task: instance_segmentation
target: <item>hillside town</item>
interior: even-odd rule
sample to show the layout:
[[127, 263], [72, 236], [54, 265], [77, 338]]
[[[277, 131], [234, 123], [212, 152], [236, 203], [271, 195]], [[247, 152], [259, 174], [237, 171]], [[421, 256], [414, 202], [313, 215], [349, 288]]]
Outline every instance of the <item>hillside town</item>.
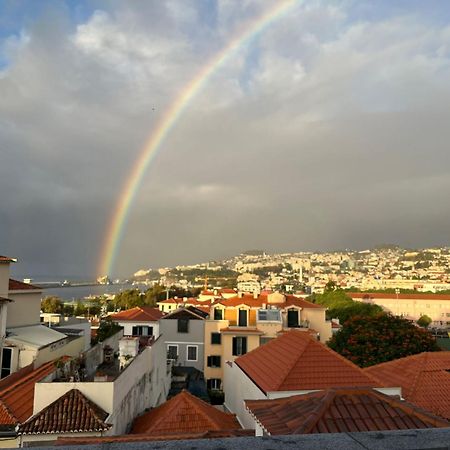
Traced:
[[[73, 315], [42, 310], [46, 293], [38, 286], [11, 278], [10, 269], [17, 259], [0, 256], [1, 342], [0, 417], [1, 446], [6, 448], [57, 445], [87, 445], [113, 443], [245, 438], [267, 436], [434, 429], [450, 429], [450, 333], [439, 340], [430, 331], [435, 324], [447, 331], [450, 319], [450, 295], [416, 292], [411, 294], [350, 291], [342, 289], [346, 285], [337, 273], [370, 273], [377, 276], [400, 272], [385, 269], [380, 254], [390, 255], [394, 267], [404, 267], [397, 250], [385, 250], [350, 261], [344, 253], [323, 256], [261, 255], [243, 255], [234, 259], [234, 270], [239, 273], [235, 289], [211, 285], [206, 279], [204, 287], [196, 296], [171, 297], [161, 286], [161, 296], [154, 301], [147, 295], [128, 291], [117, 298], [135, 295], [140, 304], [95, 314]], [[268, 289], [264, 277], [254, 278], [254, 270], [283, 265], [276, 281], [290, 280], [293, 275], [302, 283], [329, 275], [320, 295], [294, 289]], [[379, 349], [373, 348], [369, 337], [359, 348], [354, 341], [364, 339], [350, 328], [361, 319], [372, 326], [370, 334], [380, 333]], [[428, 313], [431, 321], [420, 327], [420, 319]], [[429, 265], [445, 273], [444, 263]], [[341, 270], [354, 260], [355, 270]], [[435, 254], [445, 262], [445, 251]]]
[[229, 259], [191, 265], [177, 266], [173, 268], [141, 269], [134, 274], [133, 279], [145, 283], [175, 284], [190, 288], [199, 285], [205, 274], [222, 285], [228, 281], [246, 283], [256, 281], [254, 289], [283, 289], [288, 292], [302, 288], [310, 292], [322, 292], [327, 282], [331, 279], [344, 289], [373, 290], [397, 289], [436, 293], [450, 290], [450, 248], [429, 248], [410, 250], [392, 245], [359, 251], [313, 252], [270, 254], [260, 250], [248, 251]]

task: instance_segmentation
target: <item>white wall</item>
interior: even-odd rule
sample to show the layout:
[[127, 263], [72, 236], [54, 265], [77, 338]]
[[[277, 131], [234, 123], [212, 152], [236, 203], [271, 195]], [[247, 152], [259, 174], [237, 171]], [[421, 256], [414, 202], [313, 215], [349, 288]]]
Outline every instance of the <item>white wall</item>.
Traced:
[[2, 263], [0, 265], [0, 296], [5, 298], [9, 298], [8, 294], [9, 292], [9, 286], [10, 268], [10, 264], [6, 264]]
[[242, 427], [246, 429], [255, 429], [255, 422], [245, 406], [244, 400], [253, 400], [266, 399], [265, 395], [247, 376], [238, 366], [237, 364], [233, 362], [231, 368], [228, 363], [225, 363], [223, 387], [225, 398], [224, 405], [229, 411], [235, 414]]
[[86, 321], [87, 322], [74, 323], [66, 325], [65, 325], [63, 321], [58, 327], [59, 328], [78, 329], [83, 330], [83, 338], [84, 340], [83, 351], [87, 351], [91, 346], [91, 327], [90, 323]]
[[7, 328], [13, 327], [17, 327], [40, 324], [40, 315], [41, 293], [40, 291], [35, 291], [27, 292], [22, 290], [20, 294], [18, 291], [10, 291], [7, 297], [15, 301], [8, 304], [7, 324]]
[[170, 387], [171, 375], [167, 368], [165, 346], [160, 338], [152, 346], [144, 349], [125, 369], [114, 382], [70, 382], [36, 383], [34, 406], [34, 414], [42, 409], [72, 389], [78, 389], [88, 398], [110, 414], [108, 422], [113, 424], [110, 434], [123, 434], [128, 431], [133, 420], [147, 408], [157, 406], [165, 401]]
[[116, 323], [124, 328], [124, 335], [127, 336], [131, 336], [132, 334], [132, 328], [135, 326], [146, 326], [153, 327], [153, 336], [155, 336], [155, 338], [159, 337], [160, 333], [159, 328], [159, 322], [157, 321], [135, 322], [126, 321], [120, 322], [121, 321], [116, 321]]

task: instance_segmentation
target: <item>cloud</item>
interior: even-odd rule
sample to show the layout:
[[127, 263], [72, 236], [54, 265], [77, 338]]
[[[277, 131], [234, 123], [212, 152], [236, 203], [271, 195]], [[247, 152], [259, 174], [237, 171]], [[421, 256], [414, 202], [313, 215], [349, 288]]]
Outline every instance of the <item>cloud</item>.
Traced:
[[[127, 275], [142, 267], [168, 265], [229, 256], [245, 248], [260, 247], [270, 251], [362, 247], [388, 241], [413, 246], [446, 244], [450, 213], [444, 194], [448, 191], [448, 154], [450, 27], [419, 10], [380, 6], [380, 14], [345, 1], [331, 5], [320, 1], [301, 4], [233, 56], [210, 79], [173, 128], [147, 173], [131, 210], [115, 273]], [[137, 6], [129, 2], [96, 2], [89, 14], [76, 22], [66, 9], [44, 11], [1, 40], [0, 113], [0, 252], [20, 257], [22, 274], [95, 275], [103, 241], [118, 199], [132, 167], [161, 116], [185, 86], [232, 37], [267, 6], [259, 1], [225, 2], [150, 2]]]

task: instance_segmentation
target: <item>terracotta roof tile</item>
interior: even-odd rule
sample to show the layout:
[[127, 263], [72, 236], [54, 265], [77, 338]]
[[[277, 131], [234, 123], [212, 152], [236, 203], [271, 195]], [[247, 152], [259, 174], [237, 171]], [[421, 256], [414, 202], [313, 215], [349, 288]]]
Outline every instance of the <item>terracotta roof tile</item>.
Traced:
[[138, 322], [157, 321], [165, 315], [157, 308], [145, 306], [141, 307], [136, 307], [131, 309], [125, 310], [115, 314], [110, 315], [111, 319], [115, 321], [131, 321]]
[[169, 313], [162, 318], [163, 320], [180, 319], [184, 318], [192, 320], [203, 320], [209, 315], [203, 311], [191, 306], [186, 308], [180, 307], [174, 311]]
[[367, 373], [385, 383], [389, 382], [393, 386], [400, 386], [402, 389], [402, 395], [405, 399], [446, 419], [450, 419], [450, 351], [443, 351], [441, 352], [426, 352], [369, 367], [363, 370]]
[[42, 291], [42, 288], [39, 287], [31, 284], [12, 279], [9, 279], [9, 291], [20, 290], [37, 290]]
[[133, 425], [131, 434], [145, 434], [165, 436], [182, 433], [203, 433], [209, 431], [237, 430], [241, 428], [234, 415], [220, 411], [184, 390], [183, 391], [158, 407], [144, 414], [136, 419]]
[[0, 255], [0, 263], [8, 263], [15, 262], [18, 261], [14, 258], [8, 257], [9, 256]]
[[310, 302], [304, 299], [291, 295], [285, 295], [285, 302], [278, 302], [269, 304], [267, 295], [260, 295], [256, 298], [252, 295], [246, 295], [241, 296], [237, 296], [226, 299], [221, 299], [217, 302], [225, 306], [231, 307], [235, 307], [241, 305], [245, 305], [250, 307], [261, 308], [264, 304], [281, 308], [292, 306], [296, 306], [302, 308], [321, 309], [325, 309], [322, 305], [318, 305]]
[[368, 388], [343, 388], [341, 389], [328, 389], [324, 391], [272, 400], [249, 400], [245, 402], [247, 407], [259, 423], [272, 435], [356, 432], [446, 427], [450, 427], [450, 422], [433, 415], [395, 397], [389, 396]]
[[[21, 423], [28, 419], [33, 414], [33, 408], [35, 384], [56, 370], [54, 363], [55, 362], [51, 361], [44, 364], [38, 368], [30, 371], [29, 367], [22, 369], [20, 378], [14, 374], [10, 376], [14, 378], [10, 381], [8, 376], [0, 382], [0, 401], [4, 408], [1, 408], [0, 418], [0, 425], [5, 424], [4, 419], [7, 425], [11, 423], [10, 417], [14, 418], [16, 424]], [[8, 415], [5, 414], [4, 407], [8, 410]]]
[[323, 389], [331, 387], [350, 386], [382, 386], [383, 384], [366, 373], [360, 368], [315, 339], [308, 333], [296, 330], [290, 330], [260, 347], [236, 359], [235, 363], [252, 379], [257, 386], [265, 392], [276, 391], [290, 391], [316, 389]]
[[62, 433], [103, 431], [107, 430], [112, 426], [104, 422], [108, 414], [97, 405], [88, 399], [78, 389], [72, 389], [21, 425], [18, 430], [18, 434]]

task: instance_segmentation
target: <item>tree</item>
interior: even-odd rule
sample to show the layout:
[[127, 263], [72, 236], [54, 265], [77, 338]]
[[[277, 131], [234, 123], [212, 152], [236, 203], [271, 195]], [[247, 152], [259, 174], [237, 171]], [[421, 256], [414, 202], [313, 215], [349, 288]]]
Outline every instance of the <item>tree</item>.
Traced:
[[42, 312], [47, 313], [56, 313], [61, 314], [63, 311], [63, 303], [59, 297], [55, 296], [48, 296], [41, 301], [41, 308]]
[[324, 293], [332, 292], [336, 291], [337, 287], [336, 283], [333, 281], [331, 280], [327, 282], [324, 289]]
[[377, 315], [383, 312], [383, 310], [380, 306], [373, 304], [354, 301], [340, 288], [333, 289], [331, 284], [328, 289], [325, 290], [323, 294], [313, 294], [309, 299], [313, 302], [319, 304], [328, 308], [326, 313], [327, 319], [336, 318], [343, 324], [352, 317], [359, 315], [370, 316]]
[[427, 331], [416, 326], [405, 319], [383, 313], [373, 316], [357, 316], [349, 319], [337, 333], [328, 342], [329, 347], [361, 367], [365, 367], [415, 354], [427, 351], [439, 351], [434, 337]]
[[424, 328], [429, 328], [427, 327], [431, 324], [432, 320], [429, 316], [425, 315], [422, 315], [416, 322], [418, 325]]
[[108, 317], [100, 322], [99, 328], [98, 328], [95, 341], [98, 342], [102, 342], [109, 337], [115, 334], [123, 328], [111, 320], [113, 319]]
[[73, 313], [76, 316], [84, 316], [86, 313], [87, 312], [86, 307], [81, 301], [82, 300], [78, 300], [74, 308]]

